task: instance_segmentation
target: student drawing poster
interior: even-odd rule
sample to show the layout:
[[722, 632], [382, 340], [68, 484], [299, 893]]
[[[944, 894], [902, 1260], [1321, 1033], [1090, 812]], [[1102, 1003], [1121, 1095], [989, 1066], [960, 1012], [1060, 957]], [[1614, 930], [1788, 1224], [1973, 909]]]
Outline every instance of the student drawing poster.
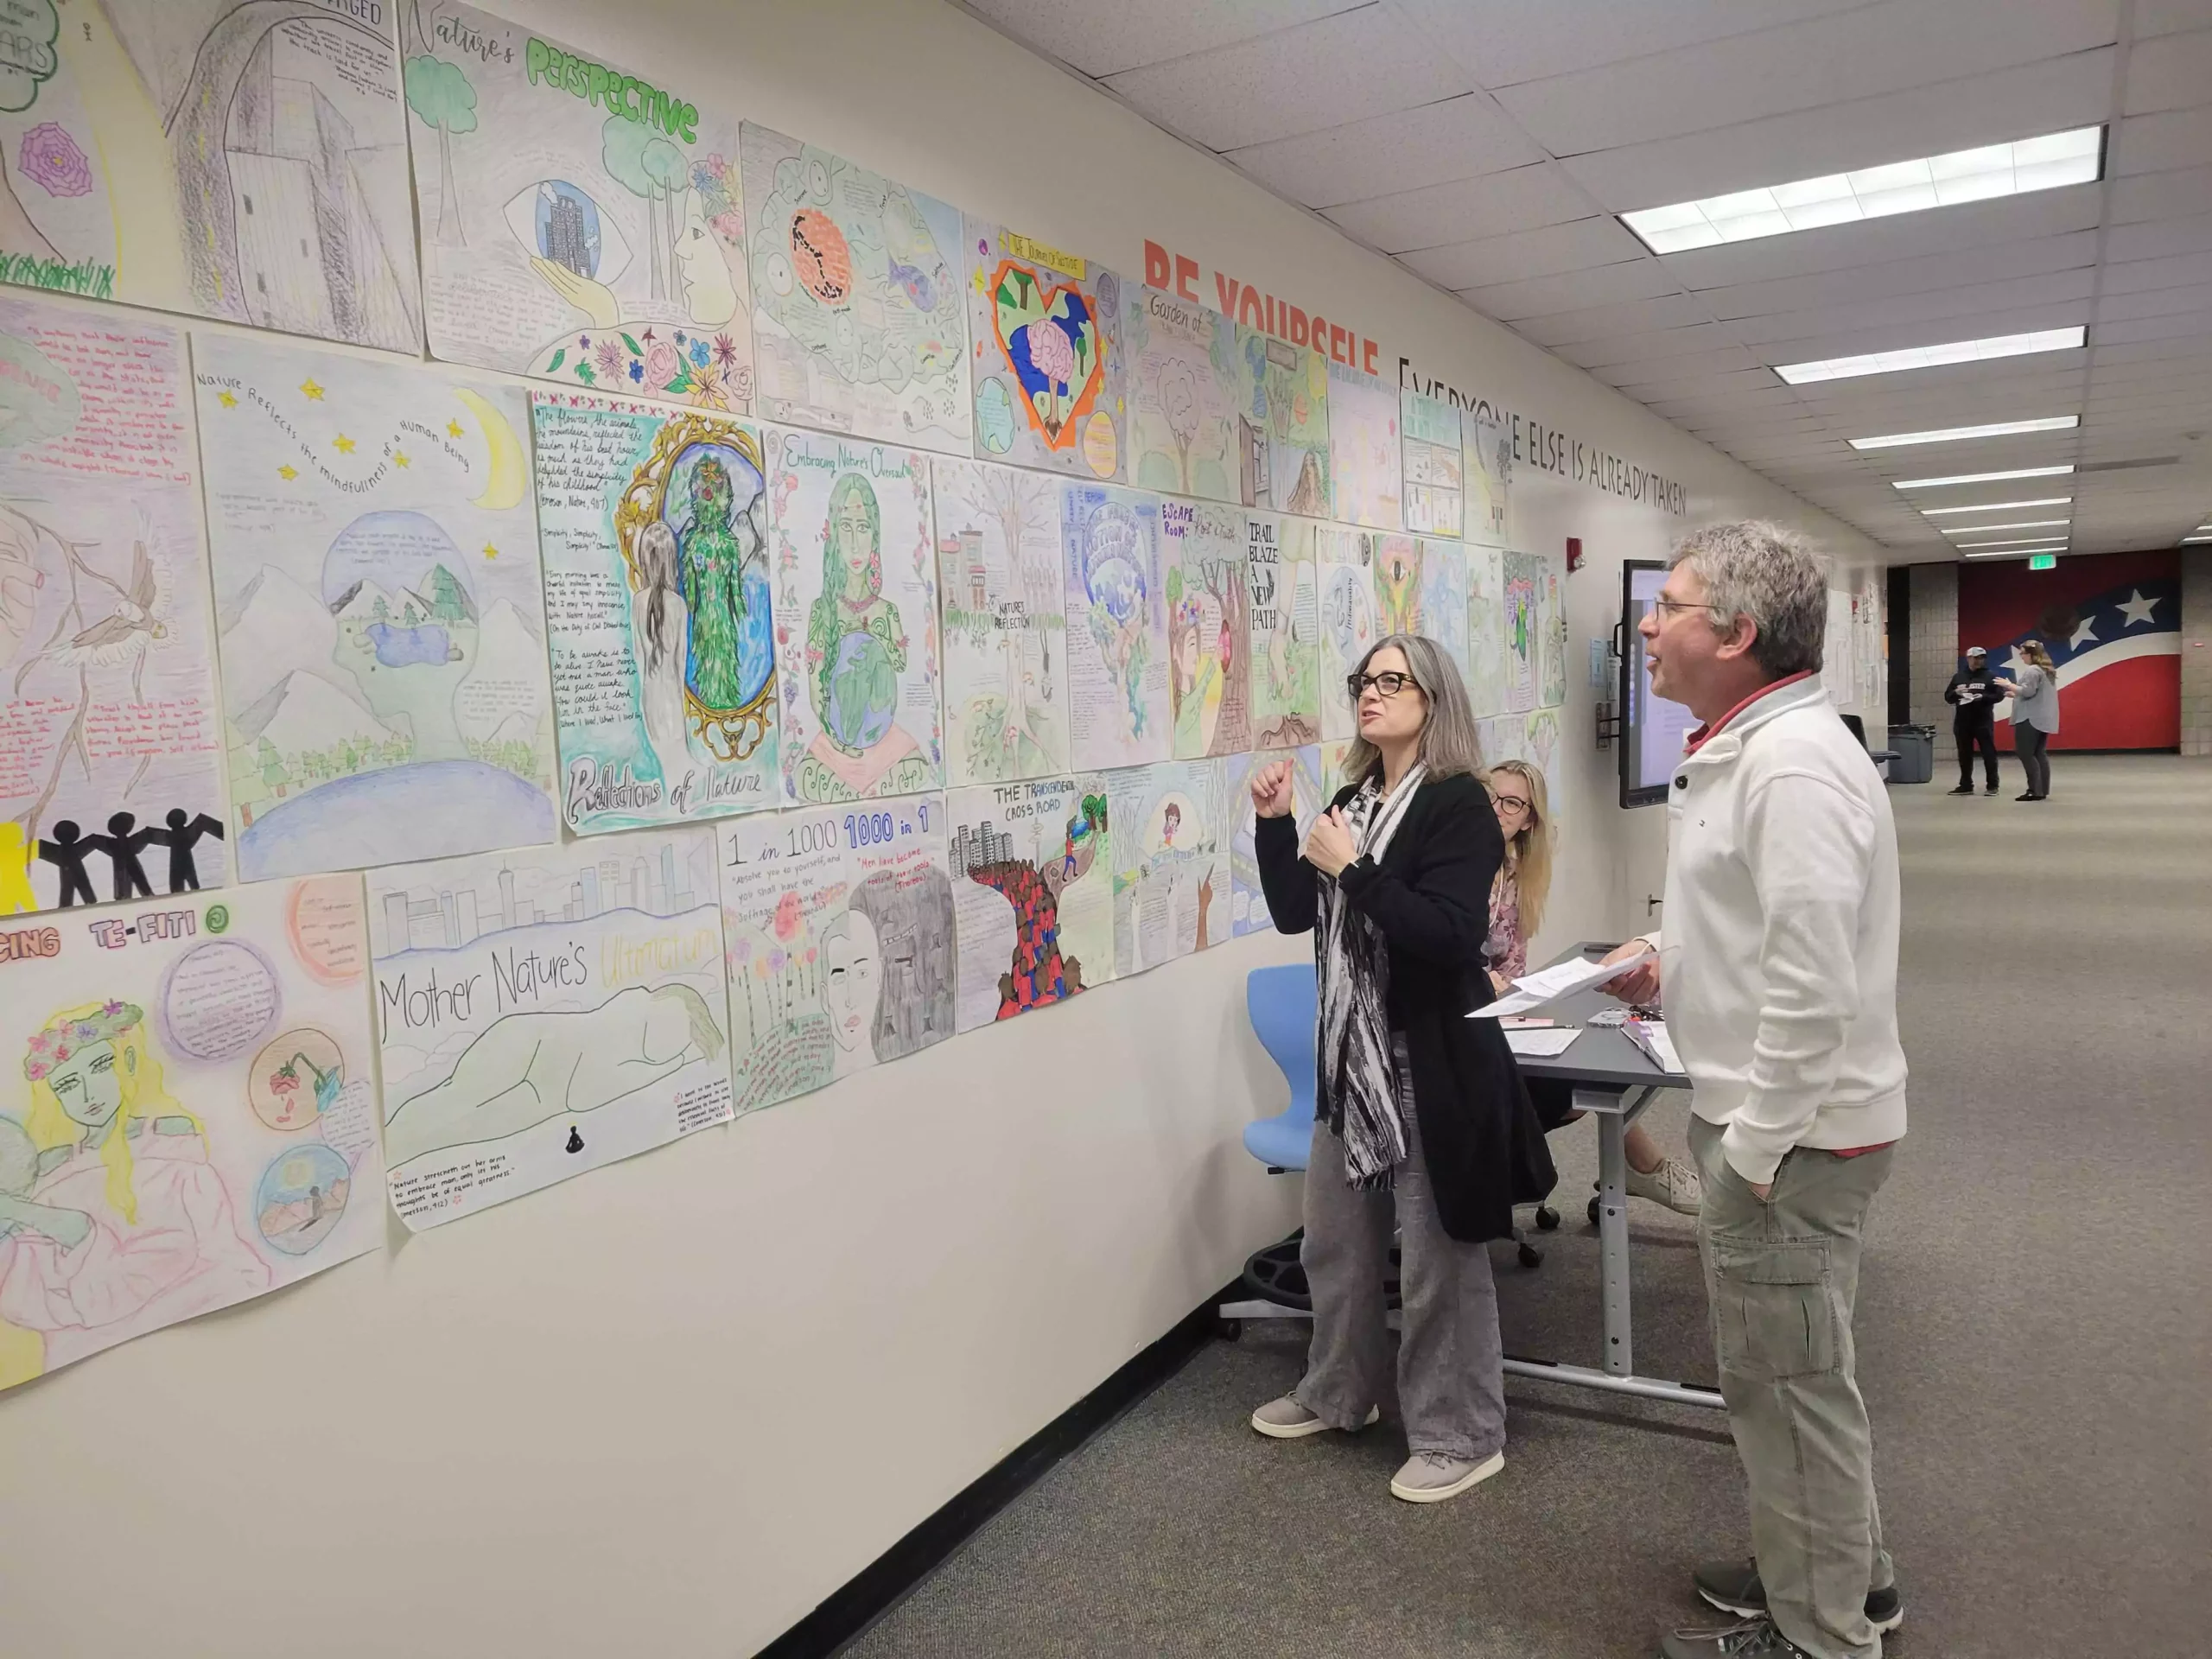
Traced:
[[368, 883], [377, 1028], [382, 1063], [384, 1140], [393, 1207], [412, 1231], [439, 1225], [672, 1141], [733, 1116], [721, 913], [712, 835], [697, 827], [441, 861], [372, 872]]
[[843, 435], [969, 454], [972, 423], [968, 365], [961, 215], [956, 208], [811, 145], [747, 122], [741, 128], [743, 195], [753, 303], [757, 411], [766, 416]]
[[781, 752], [785, 799], [792, 803], [836, 803], [903, 795], [942, 786], [944, 772], [938, 701], [938, 605], [927, 458], [917, 453], [809, 432], [775, 429], [769, 436], [768, 491], [774, 574], [778, 670], [784, 702]]
[[957, 1028], [963, 1032], [1066, 999], [1111, 979], [1115, 974], [1115, 915], [1107, 777], [1102, 772], [955, 791], [948, 798], [947, 872], [951, 880], [957, 934]]
[[1540, 571], [1538, 584], [1538, 621], [1541, 646], [1541, 671], [1538, 706], [1554, 709], [1564, 703], [1567, 696], [1568, 626], [1565, 601], [1567, 573], [1564, 555], [1538, 555]]
[[777, 804], [777, 704], [763, 456], [753, 427], [700, 412], [677, 414], [653, 406], [538, 392], [531, 408], [554, 700], [558, 717], [561, 815], [573, 831], [585, 835], [759, 810]]
[[221, 742], [192, 452], [182, 336], [156, 325], [11, 297], [0, 300], [0, 915], [221, 886], [228, 874]]
[[0, 14], [0, 281], [414, 354], [421, 339], [404, 118], [389, 5], [275, 3], [252, 0], [8, 0]]
[[1377, 587], [1382, 632], [1420, 634], [1435, 640], [1446, 652], [1463, 679], [1471, 672], [1468, 634], [1467, 563], [1463, 544], [1442, 537], [1378, 537]]
[[1316, 518], [1327, 518], [1332, 495], [1328, 362], [1320, 352], [1294, 345], [1262, 328], [1239, 324], [1235, 331], [1238, 359], [1240, 495], [1243, 505]]
[[1375, 566], [1377, 537], [1338, 525], [1323, 524], [1316, 531], [1320, 616], [1319, 673], [1322, 737], [1329, 741], [1347, 741], [1357, 733], [1354, 706], [1345, 683], [1379, 637]]
[[1249, 645], [1252, 744], [1261, 747], [1294, 747], [1313, 742], [1319, 733], [1317, 569], [1314, 555], [1316, 526], [1310, 521], [1247, 513], [1244, 518], [1249, 621]]
[[1066, 621], [1059, 537], [1059, 490], [1052, 480], [1033, 471], [939, 458], [931, 463], [943, 636], [948, 781], [957, 786], [1065, 772], [1070, 765]]
[[420, 216], [424, 314], [433, 355], [618, 397], [646, 397], [744, 414], [752, 397], [751, 309], [735, 120], [706, 84], [664, 87], [459, 0], [397, 7], [404, 42], [404, 84]]
[[1249, 591], [1243, 514], [1223, 505], [1166, 499], [1160, 505], [1166, 588], [1170, 700], [1173, 754], [1180, 760], [1243, 753], [1250, 747]]
[[1235, 504], [1242, 500], [1243, 373], [1236, 325], [1221, 314], [1159, 290], [1136, 287], [1128, 290], [1122, 345], [1131, 450], [1125, 476], [1139, 488]]
[[411, 366], [231, 336], [201, 335], [194, 351], [238, 870], [246, 880], [550, 841], [556, 834], [553, 728], [524, 396], [512, 386], [467, 384]]
[[1084, 770], [1167, 759], [1172, 751], [1166, 596], [1160, 529], [1162, 505], [1157, 498], [1102, 486], [1069, 485], [1061, 495], [1061, 532], [1069, 652], [1069, 702], [1073, 764]]
[[1272, 930], [1274, 924], [1260, 879], [1256, 851], [1256, 814], [1249, 789], [1252, 777], [1263, 767], [1285, 760], [1292, 763], [1294, 816], [1300, 842], [1326, 800], [1323, 788], [1321, 749], [1317, 744], [1289, 749], [1261, 750], [1225, 762], [1226, 804], [1234, 826], [1228, 842], [1231, 880], [1230, 924], [1234, 937]]
[[1506, 419], [1485, 403], [1462, 413], [1464, 510], [1465, 537], [1469, 543], [1504, 549], [1509, 540], [1510, 486], [1513, 463], [1511, 434]]
[[0, 932], [0, 1390], [144, 1333], [273, 1291], [381, 1244], [383, 1182], [365, 981], [369, 964], [359, 878], [350, 874], [160, 897], [79, 918], [18, 918]]
[[1543, 609], [1541, 597], [1544, 586], [1543, 560], [1536, 556], [1509, 551], [1503, 556], [1503, 594], [1506, 678], [1504, 711], [1523, 714], [1539, 705], [1542, 668]]
[[1503, 712], [1508, 696], [1506, 612], [1504, 603], [1503, 551], [1497, 548], [1470, 543], [1464, 546], [1467, 582], [1467, 639], [1468, 688], [1472, 708], [1478, 719]]
[[1111, 482], [1122, 478], [1127, 448], [1127, 416], [1121, 343], [1124, 284], [1116, 274], [1078, 255], [1052, 248], [971, 215], [963, 220], [976, 455]]
[[1464, 452], [1460, 409], [1455, 404], [1408, 388], [1401, 390], [1404, 528], [1417, 534], [1458, 537], [1464, 532]]
[[1227, 934], [1230, 890], [1224, 761], [1211, 760], [1168, 762], [1110, 772], [1107, 776], [1112, 841], [1115, 969], [1117, 977], [1136, 974], [1220, 942]]
[[1328, 428], [1334, 518], [1345, 523], [1393, 532], [1402, 528], [1402, 459], [1400, 430], [1401, 404], [1398, 391], [1374, 376], [1332, 360], [1327, 363]]
[[844, 926], [832, 929], [825, 946], [833, 1039], [854, 1067], [903, 1058], [952, 1035], [956, 1027], [957, 956], [953, 881], [949, 867], [949, 822], [944, 795], [926, 795], [839, 810], [846, 841], [849, 888]]

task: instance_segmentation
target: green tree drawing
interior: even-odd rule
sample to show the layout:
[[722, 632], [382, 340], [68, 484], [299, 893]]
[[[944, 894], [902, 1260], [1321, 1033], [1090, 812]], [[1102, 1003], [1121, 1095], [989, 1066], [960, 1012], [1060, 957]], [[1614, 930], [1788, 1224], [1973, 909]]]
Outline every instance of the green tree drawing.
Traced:
[[427, 53], [405, 60], [403, 81], [408, 106], [440, 136], [440, 205], [436, 233], [438, 242], [449, 247], [467, 245], [454, 183], [450, 139], [452, 135], [477, 130], [476, 93], [467, 76], [459, 67]]
[[645, 201], [648, 208], [647, 235], [652, 296], [658, 300], [670, 297], [673, 274], [671, 253], [675, 239], [673, 200], [688, 179], [688, 168], [681, 150], [644, 124], [617, 115], [609, 117], [602, 130], [602, 161], [611, 177]]
[[258, 740], [256, 759], [264, 784], [273, 794], [281, 795], [291, 779], [280, 755], [270, 740], [264, 736]]
[[429, 584], [429, 614], [434, 620], [449, 625], [456, 625], [469, 619], [471, 613], [467, 595], [457, 579], [447, 568], [441, 564], [434, 567]]

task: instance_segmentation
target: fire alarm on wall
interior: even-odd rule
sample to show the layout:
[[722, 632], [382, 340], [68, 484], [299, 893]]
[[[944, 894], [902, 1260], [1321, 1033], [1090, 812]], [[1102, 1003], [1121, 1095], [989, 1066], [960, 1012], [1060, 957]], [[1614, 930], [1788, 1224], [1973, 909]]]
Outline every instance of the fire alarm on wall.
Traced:
[[1569, 573], [1573, 573], [1580, 568], [1583, 559], [1582, 543], [1580, 537], [1567, 537], [1566, 543], [1567, 568]]

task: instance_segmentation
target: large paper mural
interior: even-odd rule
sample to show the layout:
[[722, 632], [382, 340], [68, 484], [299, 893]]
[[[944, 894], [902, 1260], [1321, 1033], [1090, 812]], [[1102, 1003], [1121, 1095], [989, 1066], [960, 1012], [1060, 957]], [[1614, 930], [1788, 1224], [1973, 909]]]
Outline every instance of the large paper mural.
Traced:
[[416, 194], [419, 204], [424, 311], [430, 351], [449, 360], [537, 376], [614, 397], [646, 397], [744, 413], [752, 397], [751, 306], [735, 119], [470, 4], [415, 3], [399, 8]]
[[1243, 513], [1223, 505], [1166, 500], [1160, 505], [1166, 570], [1173, 754], [1184, 760], [1244, 752], [1251, 744], [1249, 603]]
[[3, 0], [0, 20], [0, 281], [413, 353], [421, 339], [404, 120], [388, 6], [247, 0]]
[[1242, 501], [1241, 417], [1244, 385], [1236, 326], [1221, 314], [1153, 289], [1128, 289], [1122, 344], [1131, 447], [1127, 480], [1141, 488], [1236, 504]]
[[1101, 772], [956, 791], [948, 798], [947, 869], [953, 885], [957, 959], [957, 1027], [964, 1032], [1063, 1000], [1110, 980], [1115, 975], [1115, 914], [1107, 777]]
[[857, 1070], [913, 1053], [953, 1033], [956, 988], [953, 885], [946, 866], [946, 803], [938, 795], [848, 807], [813, 807], [734, 820], [717, 829], [733, 1036], [735, 1106], [740, 1114], [795, 1097]]
[[1376, 378], [1331, 359], [1327, 364], [1328, 430], [1334, 518], [1346, 524], [1392, 531], [1402, 527], [1402, 458], [1400, 432], [1401, 405], [1398, 390]]
[[757, 410], [765, 416], [847, 435], [968, 454], [972, 426], [963, 288], [964, 242], [958, 210], [823, 149], [747, 122], [741, 129], [743, 193], [753, 297]]
[[201, 335], [193, 342], [238, 868], [247, 880], [550, 841], [555, 835], [552, 728], [534, 504], [523, 436], [527, 407], [517, 388], [467, 383], [391, 363], [228, 336]]
[[175, 893], [77, 919], [25, 918], [0, 935], [0, 1390], [140, 1335], [280, 1288], [381, 1244], [383, 1180], [364, 977], [368, 963], [359, 878], [349, 875], [270, 883], [212, 894]]
[[1052, 480], [1028, 470], [940, 458], [931, 463], [942, 619], [948, 780], [956, 786], [1065, 772], [1070, 764], [1067, 635], [1059, 531], [1059, 491]]
[[1463, 678], [1470, 672], [1465, 556], [1461, 543], [1440, 538], [1385, 535], [1374, 537], [1379, 635], [1398, 633], [1425, 635], [1443, 647]]
[[1107, 777], [1111, 836], [1115, 966], [1117, 977], [1140, 973], [1227, 938], [1230, 880], [1227, 853], [1229, 813], [1224, 760], [1169, 761], [1112, 772]]
[[1167, 759], [1172, 751], [1166, 594], [1160, 527], [1162, 504], [1156, 497], [1099, 486], [1063, 486], [1061, 523], [1070, 672], [1069, 699], [1073, 764], [1084, 770]]
[[1465, 537], [1469, 543], [1503, 549], [1509, 541], [1509, 515], [1512, 467], [1512, 438], [1508, 423], [1486, 403], [1462, 414], [1464, 511]]
[[580, 834], [732, 815], [778, 804], [778, 715], [763, 456], [755, 429], [722, 417], [557, 394], [535, 394], [531, 409], [554, 697], [558, 715], [562, 816]]
[[711, 834], [692, 827], [606, 842], [583, 841], [376, 871], [368, 880], [385, 1141], [393, 1207], [411, 1230], [442, 1224], [729, 1119], [732, 1098], [721, 918]]
[[1244, 520], [1249, 602], [1249, 643], [1252, 742], [1259, 747], [1295, 747], [1315, 741], [1319, 733], [1317, 569], [1314, 555], [1316, 526], [1310, 521], [1247, 513]]
[[220, 739], [181, 335], [156, 325], [11, 298], [0, 300], [0, 914], [222, 886], [228, 874]]
[[1239, 397], [1238, 441], [1240, 493], [1243, 505], [1317, 518], [1326, 518], [1331, 508], [1332, 467], [1330, 436], [1328, 363], [1321, 353], [1288, 342], [1263, 329], [1241, 324], [1236, 329]]
[[1377, 536], [1334, 524], [1322, 524], [1316, 531], [1320, 620], [1319, 669], [1322, 738], [1327, 741], [1347, 741], [1357, 734], [1354, 705], [1346, 690], [1347, 676], [1356, 671], [1382, 632], [1378, 624], [1375, 568]]
[[1503, 555], [1503, 604], [1504, 621], [1506, 693], [1503, 707], [1507, 711], [1522, 714], [1538, 706], [1541, 685], [1544, 624], [1541, 597], [1545, 585], [1544, 561], [1537, 556], [1510, 551]]
[[1541, 647], [1541, 670], [1538, 698], [1539, 707], [1555, 708], [1564, 703], [1567, 693], [1568, 625], [1566, 610], [1567, 569], [1564, 555], [1539, 555], [1541, 572], [1538, 586], [1538, 626]]
[[1464, 452], [1460, 409], [1455, 404], [1407, 388], [1401, 391], [1404, 528], [1417, 534], [1458, 537], [1464, 532]]
[[1290, 749], [1263, 749], [1224, 762], [1225, 801], [1234, 825], [1229, 844], [1231, 890], [1230, 913], [1233, 936], [1273, 930], [1274, 923], [1260, 879], [1256, 853], [1256, 815], [1249, 790], [1252, 775], [1260, 769], [1286, 760], [1293, 765], [1294, 818], [1301, 842], [1326, 801], [1322, 778], [1322, 754], [1319, 746], [1309, 745]]
[[1113, 482], [1122, 478], [1128, 443], [1122, 351], [1123, 285], [1117, 275], [1079, 256], [1039, 244], [1008, 229], [970, 216], [964, 220], [976, 454]]
[[785, 707], [781, 750], [785, 800], [827, 804], [911, 793], [942, 786], [943, 754], [938, 712], [938, 607], [927, 458], [917, 453], [800, 431], [775, 431], [770, 435], [769, 494], [776, 589], [778, 667]]
[[1471, 543], [1465, 546], [1467, 587], [1467, 658], [1468, 688], [1473, 710], [1478, 718], [1497, 715], [1506, 708], [1508, 694], [1507, 614], [1504, 601], [1503, 553], [1501, 549]]

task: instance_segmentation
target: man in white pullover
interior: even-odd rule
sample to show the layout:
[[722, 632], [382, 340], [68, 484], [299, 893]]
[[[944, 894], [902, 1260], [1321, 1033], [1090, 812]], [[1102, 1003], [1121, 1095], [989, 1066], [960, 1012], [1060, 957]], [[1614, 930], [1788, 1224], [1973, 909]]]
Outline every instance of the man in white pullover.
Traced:
[[1866, 1216], [1905, 1131], [1905, 1069], [1895, 1013], [1900, 883], [1892, 815], [1875, 767], [1831, 706], [1819, 680], [1827, 599], [1821, 562], [1799, 538], [1771, 524], [1745, 522], [1702, 531], [1681, 544], [1655, 608], [1640, 626], [1656, 691], [1700, 717], [1669, 790], [1669, 850], [1660, 956], [1612, 982], [1626, 1001], [1663, 1000], [1669, 1032], [1694, 1086], [1690, 1141], [1704, 1185], [1699, 1229], [1722, 1390], [1750, 1487], [1753, 1560], [1700, 1565], [1697, 1592], [1743, 1622], [1724, 1630], [1675, 1630], [1663, 1640], [1666, 1659], [1872, 1659], [1903, 1615], [1891, 1559], [1882, 1548], [1868, 1417], [1856, 1382], [1852, 1324]]

